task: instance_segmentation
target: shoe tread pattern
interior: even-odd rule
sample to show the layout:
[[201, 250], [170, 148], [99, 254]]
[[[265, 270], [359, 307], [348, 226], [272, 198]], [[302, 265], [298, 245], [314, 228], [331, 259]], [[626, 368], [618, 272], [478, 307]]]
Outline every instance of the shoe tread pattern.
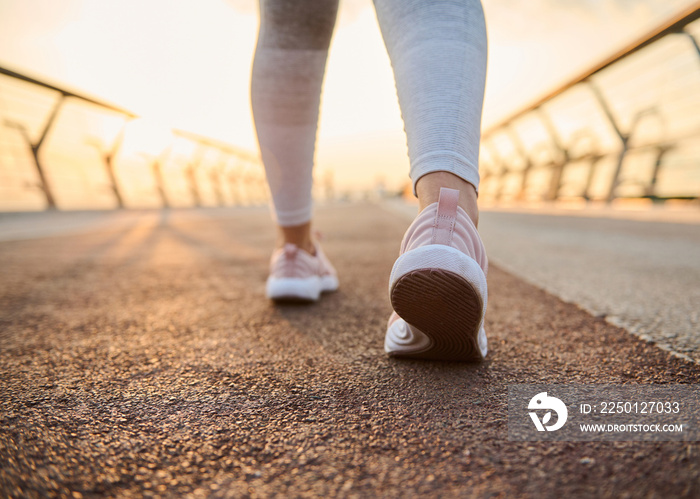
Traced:
[[472, 284], [458, 274], [440, 269], [419, 269], [410, 272], [399, 278], [392, 288], [391, 297], [392, 306], [399, 316], [430, 338], [431, 346], [424, 351], [409, 353], [393, 353], [394, 357], [436, 360], [461, 361], [478, 361], [482, 359], [477, 339], [482, 317], [483, 305], [481, 297]]

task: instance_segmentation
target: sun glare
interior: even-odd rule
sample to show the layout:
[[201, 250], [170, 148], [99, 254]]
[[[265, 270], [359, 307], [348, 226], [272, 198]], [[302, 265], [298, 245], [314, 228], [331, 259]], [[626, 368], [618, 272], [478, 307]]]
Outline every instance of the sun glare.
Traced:
[[174, 139], [169, 127], [163, 123], [152, 119], [144, 118], [139, 118], [129, 123], [126, 127], [124, 139], [120, 152], [121, 157], [130, 157], [138, 155], [145, 155], [155, 157], [160, 155], [169, 147], [173, 145]]

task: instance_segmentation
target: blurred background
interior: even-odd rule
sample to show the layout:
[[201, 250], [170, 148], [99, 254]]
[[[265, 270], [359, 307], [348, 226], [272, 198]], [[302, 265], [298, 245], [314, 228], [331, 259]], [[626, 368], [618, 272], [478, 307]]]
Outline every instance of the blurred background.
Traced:
[[[0, 211], [73, 210], [126, 208], [250, 205], [267, 203], [267, 189], [259, 160], [249, 101], [249, 77], [259, 21], [256, 0], [0, 0]], [[489, 35], [489, 65], [483, 122], [481, 201], [487, 205], [558, 203], [582, 207], [602, 204], [696, 206], [700, 190], [700, 2], [686, 0], [483, 0]], [[396, 196], [408, 192], [408, 160], [392, 73], [370, 0], [342, 0], [326, 76], [316, 158], [315, 193], [316, 200]]]

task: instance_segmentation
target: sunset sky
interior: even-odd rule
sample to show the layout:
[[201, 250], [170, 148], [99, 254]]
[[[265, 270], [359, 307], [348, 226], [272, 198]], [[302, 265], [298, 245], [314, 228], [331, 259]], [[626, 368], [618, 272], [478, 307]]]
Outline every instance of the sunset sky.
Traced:
[[[0, 0], [0, 64], [97, 96], [165, 124], [221, 139], [252, 151], [257, 149], [249, 104], [249, 75], [257, 32], [257, 3], [253, 0]], [[484, 0], [489, 37], [489, 67], [483, 124], [486, 128], [640, 35], [693, 0]], [[344, 0], [333, 40], [324, 90], [317, 162], [320, 171], [332, 170], [337, 182], [349, 185], [368, 185], [382, 178], [391, 186], [405, 181], [408, 163], [391, 70], [370, 0]]]

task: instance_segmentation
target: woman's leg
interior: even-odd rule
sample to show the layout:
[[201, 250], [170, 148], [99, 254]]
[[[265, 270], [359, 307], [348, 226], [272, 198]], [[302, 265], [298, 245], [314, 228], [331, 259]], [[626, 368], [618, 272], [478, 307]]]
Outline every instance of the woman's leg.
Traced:
[[377, 15], [394, 71], [397, 91], [406, 133], [414, 192], [419, 198], [421, 212], [408, 229], [402, 242], [401, 253], [392, 270], [389, 285], [391, 302], [394, 310], [387, 327], [385, 350], [392, 356], [444, 360], [480, 360], [487, 354], [487, 343], [483, 324], [487, 298], [487, 258], [476, 227], [478, 216], [476, 200], [479, 182], [478, 163], [481, 114], [485, 82], [486, 58], [486, 34], [483, 13], [479, 0], [375, 0]]
[[280, 234], [280, 245], [291, 243], [310, 252], [314, 251], [311, 239], [311, 197], [312, 173], [321, 89], [329, 46], [337, 14], [338, 0], [260, 0], [260, 29], [252, 72], [251, 97], [254, 118], [262, 157], [273, 202], [275, 215]]
[[450, 187], [460, 190], [459, 204], [476, 224], [478, 219], [476, 200], [479, 182], [478, 161], [481, 115], [485, 82], [487, 46], [485, 22], [480, 0], [375, 0], [376, 12], [395, 75], [396, 86], [406, 133], [411, 168], [410, 175], [422, 209], [437, 201], [441, 187]]

